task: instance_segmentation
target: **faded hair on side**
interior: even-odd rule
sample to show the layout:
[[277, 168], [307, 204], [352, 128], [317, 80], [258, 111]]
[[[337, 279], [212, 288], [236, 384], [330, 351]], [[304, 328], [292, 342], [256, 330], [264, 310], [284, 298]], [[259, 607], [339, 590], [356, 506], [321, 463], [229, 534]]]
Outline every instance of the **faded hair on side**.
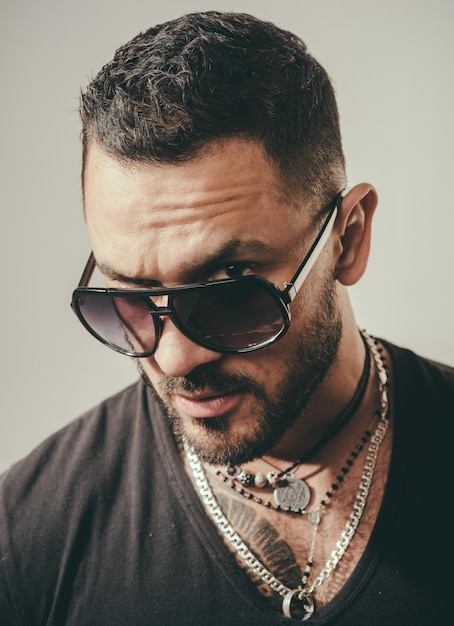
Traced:
[[337, 106], [333, 87], [325, 70], [309, 52], [303, 41], [292, 33], [247, 14], [211, 11], [189, 14], [148, 29], [117, 50], [112, 61], [106, 64], [80, 96], [84, 169], [89, 146], [94, 143], [113, 157], [125, 161], [176, 163], [192, 159], [211, 143], [238, 136], [260, 141], [275, 167], [284, 190], [292, 198], [301, 198], [318, 207], [327, 202], [345, 186], [345, 167]]

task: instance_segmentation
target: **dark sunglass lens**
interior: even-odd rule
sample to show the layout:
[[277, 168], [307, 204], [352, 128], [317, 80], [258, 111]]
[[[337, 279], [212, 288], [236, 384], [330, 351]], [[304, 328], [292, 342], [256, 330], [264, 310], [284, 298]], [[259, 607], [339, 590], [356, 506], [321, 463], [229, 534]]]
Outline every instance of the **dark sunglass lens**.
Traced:
[[155, 324], [144, 298], [137, 296], [112, 296], [107, 293], [95, 293], [82, 294], [78, 299], [78, 308], [86, 323], [94, 334], [102, 341], [110, 346], [128, 354], [139, 356], [152, 351], [155, 347], [156, 337]]
[[195, 340], [200, 340], [206, 345], [221, 348], [244, 350], [265, 344], [279, 334], [285, 325], [281, 308], [279, 304], [262, 282], [252, 277], [229, 283], [208, 285], [202, 289], [185, 292], [173, 298], [173, 308], [180, 323]]

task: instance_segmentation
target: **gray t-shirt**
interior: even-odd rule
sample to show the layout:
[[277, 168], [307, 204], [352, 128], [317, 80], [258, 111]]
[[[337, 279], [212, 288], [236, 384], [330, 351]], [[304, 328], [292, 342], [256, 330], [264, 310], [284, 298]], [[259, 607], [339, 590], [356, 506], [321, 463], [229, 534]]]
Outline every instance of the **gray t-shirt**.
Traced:
[[[302, 623], [287, 619], [269, 605], [237, 564], [205, 512], [183, 468], [161, 407], [145, 384], [140, 380], [55, 434], [0, 478], [0, 625], [77, 626], [266, 626]], [[449, 513], [452, 490], [452, 456], [454, 421], [454, 370], [419, 358], [412, 353], [387, 344], [393, 358], [394, 430], [393, 456], [384, 501], [370, 541], [354, 573], [335, 598], [309, 621], [312, 625], [331, 624], [338, 626], [441, 626], [452, 623], [451, 602], [453, 575], [452, 521]]]

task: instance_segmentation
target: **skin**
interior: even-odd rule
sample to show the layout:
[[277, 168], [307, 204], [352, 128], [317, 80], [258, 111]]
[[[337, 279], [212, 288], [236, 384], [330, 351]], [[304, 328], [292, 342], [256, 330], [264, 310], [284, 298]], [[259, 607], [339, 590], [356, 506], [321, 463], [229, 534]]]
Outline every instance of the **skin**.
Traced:
[[[243, 273], [257, 273], [281, 287], [293, 274], [318, 231], [308, 209], [291, 207], [279, 192], [279, 181], [271, 164], [258, 143], [242, 139], [229, 139], [196, 159], [180, 164], [121, 164], [95, 145], [90, 146], [84, 178], [84, 198], [87, 223], [95, 257], [110, 286], [130, 287], [186, 284], [226, 277], [226, 265], [241, 262]], [[366, 266], [370, 240], [370, 227], [377, 196], [369, 184], [355, 186], [345, 197], [329, 241], [291, 307], [292, 323], [288, 333], [278, 342], [262, 350], [244, 355], [222, 355], [192, 343], [166, 317], [160, 342], [154, 356], [140, 361], [142, 369], [164, 403], [170, 407], [181, 431], [212, 462], [227, 462], [221, 451], [231, 444], [251, 438], [260, 427], [261, 399], [247, 390], [210, 388], [210, 377], [196, 377], [200, 371], [214, 371], [233, 378], [246, 377], [272, 401], [278, 401], [280, 391], [303, 356], [295, 347], [309, 345], [331, 321], [316, 324], [326, 305], [326, 291], [332, 294], [335, 322], [343, 330], [329, 368], [325, 365], [322, 383], [309, 385], [310, 402], [301, 402], [301, 410], [280, 440], [274, 442], [269, 454], [277, 459], [296, 459], [317, 440], [353, 394], [363, 366], [364, 350], [345, 288], [359, 279]], [[241, 250], [219, 259], [219, 251], [232, 241], [241, 241]], [[194, 375], [199, 384], [195, 391], [184, 381]], [[309, 355], [303, 367], [307, 373], [316, 366]], [[221, 428], [207, 425], [214, 418], [223, 423]], [[250, 454], [236, 461], [251, 461], [254, 455]]]

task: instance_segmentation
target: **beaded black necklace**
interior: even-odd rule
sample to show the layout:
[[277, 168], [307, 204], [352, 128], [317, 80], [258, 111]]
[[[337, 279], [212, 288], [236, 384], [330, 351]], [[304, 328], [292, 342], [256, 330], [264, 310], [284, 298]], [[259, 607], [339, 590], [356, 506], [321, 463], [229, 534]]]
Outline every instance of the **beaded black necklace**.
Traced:
[[[366, 429], [353, 450], [341, 468], [335, 480], [323, 498], [319, 503], [320, 508], [326, 506], [333, 497], [343, 483], [345, 477], [353, 465], [356, 459], [370, 438], [372, 433], [370, 429]], [[243, 487], [238, 485], [227, 476], [223, 474], [220, 470], [216, 470], [216, 475], [226, 484], [235, 491], [244, 497], [268, 508], [289, 513], [301, 515], [305, 515], [307, 511], [306, 507], [302, 507], [284, 506], [278, 503], [273, 503], [258, 496], [247, 490]]]
[[[356, 389], [350, 401], [319, 441], [289, 467], [279, 472], [273, 471], [269, 472], [265, 475], [260, 472], [253, 474], [232, 465], [227, 466], [225, 475], [220, 469], [215, 473], [229, 486], [243, 496], [265, 506], [288, 512], [301, 514], [306, 509], [310, 502], [311, 494], [310, 489], [304, 480], [297, 477], [292, 473], [296, 468], [314, 458], [323, 446], [337, 434], [352, 418], [363, 401], [369, 382], [371, 366], [371, 356], [369, 346], [361, 334], [365, 347], [365, 357], [363, 370]], [[253, 486], [260, 488], [270, 487], [274, 489], [274, 496], [275, 504], [256, 496], [244, 488]], [[351, 453], [346, 465], [353, 460], [367, 441], [371, 433], [367, 430], [361, 438], [360, 442]], [[336, 481], [334, 490], [338, 489], [340, 481]], [[345, 466], [341, 470], [340, 477]], [[235, 483], [239, 482], [242, 486]]]

